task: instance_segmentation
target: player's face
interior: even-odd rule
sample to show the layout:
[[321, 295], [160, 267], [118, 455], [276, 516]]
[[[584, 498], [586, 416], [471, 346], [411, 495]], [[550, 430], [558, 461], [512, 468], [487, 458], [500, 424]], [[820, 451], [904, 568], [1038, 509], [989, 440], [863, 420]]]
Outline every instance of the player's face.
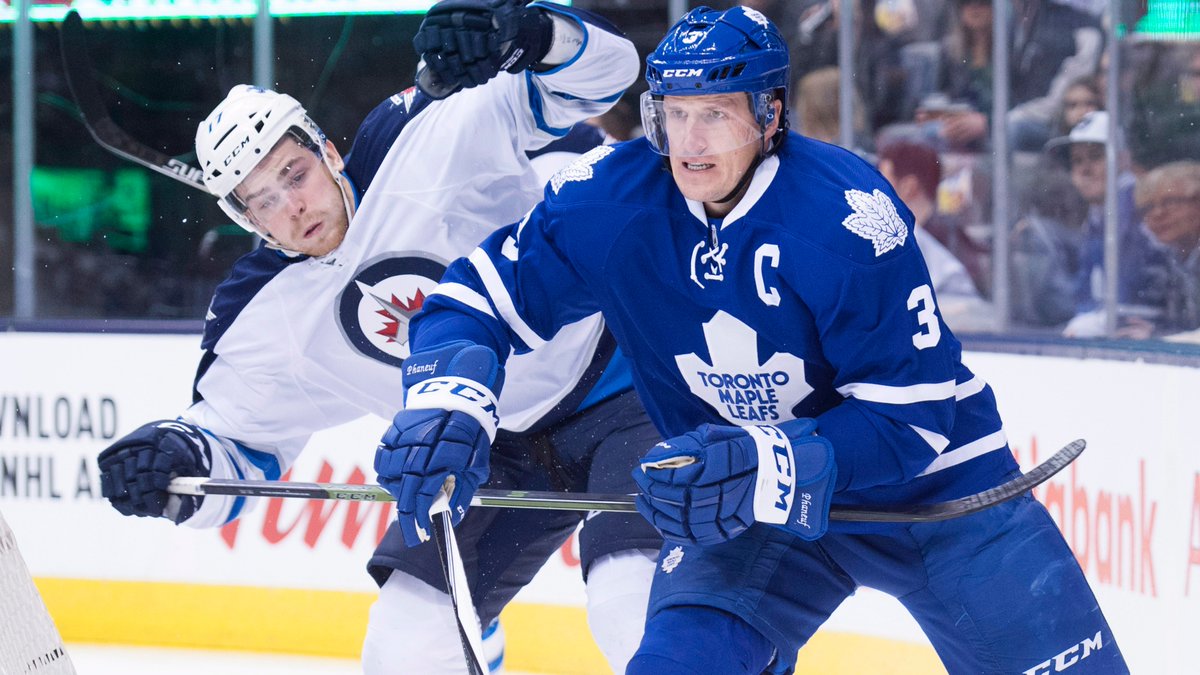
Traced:
[[[284, 137], [236, 189], [237, 195], [247, 206], [246, 214], [253, 223], [266, 230], [280, 245], [289, 250], [313, 256], [325, 255], [340, 245], [348, 227], [348, 219], [341, 186], [324, 166], [324, 162], [311, 150], [299, 144], [289, 137]], [[335, 171], [340, 171], [344, 163], [331, 143], [327, 141], [325, 148]]]
[[[721, 204], [715, 202], [727, 196], [736, 186], [764, 147], [764, 140], [773, 134], [778, 123], [772, 121], [765, 133], [760, 129], [750, 108], [746, 94], [732, 93], [709, 96], [665, 96], [662, 104], [668, 140], [669, 157], [675, 182], [685, 197], [704, 203], [710, 215], [725, 216], [736, 205], [737, 199]], [[779, 103], [775, 101], [776, 119], [779, 115]]]

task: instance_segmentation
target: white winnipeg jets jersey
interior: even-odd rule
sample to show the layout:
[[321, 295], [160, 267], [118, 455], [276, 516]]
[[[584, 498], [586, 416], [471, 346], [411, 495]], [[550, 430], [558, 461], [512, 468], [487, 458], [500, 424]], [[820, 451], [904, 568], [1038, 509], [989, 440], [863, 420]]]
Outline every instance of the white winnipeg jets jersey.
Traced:
[[[407, 325], [450, 261], [471, 251], [493, 230], [520, 219], [540, 198], [542, 187], [525, 154], [567, 134], [573, 124], [606, 111], [636, 77], [640, 66], [633, 45], [613, 31], [555, 8], [584, 27], [587, 36], [577, 58], [546, 73], [501, 74], [489, 82], [437, 102], [411, 89], [382, 104], [364, 121], [346, 163], [346, 173], [361, 198], [343, 244], [324, 257], [291, 259], [264, 247], [238, 261], [228, 279], [217, 290], [208, 316], [193, 405], [182, 416], [221, 440], [213, 461], [213, 477], [277, 479], [292, 463], [312, 433], [373, 413], [389, 420], [403, 405], [400, 362], [408, 356]], [[506, 430], [521, 431], [569, 408], [584, 406], [597, 387], [620, 388], [619, 378], [597, 376], [608, 362], [597, 355], [607, 334], [598, 314], [573, 323], [543, 349], [508, 359], [506, 389], [500, 403]], [[218, 525], [240, 514], [242, 499], [209, 497], [188, 524], [199, 527]]]

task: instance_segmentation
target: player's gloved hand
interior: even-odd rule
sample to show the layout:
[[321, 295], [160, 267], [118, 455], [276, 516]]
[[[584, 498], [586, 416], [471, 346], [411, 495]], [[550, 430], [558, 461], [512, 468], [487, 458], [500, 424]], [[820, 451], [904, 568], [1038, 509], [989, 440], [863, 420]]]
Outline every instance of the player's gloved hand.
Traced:
[[733, 538], [757, 522], [779, 525], [803, 539], [816, 539], [826, 532], [830, 501], [836, 477], [832, 446], [827, 440], [815, 434], [816, 420], [804, 418], [773, 426], [736, 427], [705, 424], [691, 432], [657, 444], [632, 473], [642, 493], [635, 498], [638, 511], [670, 541], [710, 546]]
[[204, 433], [194, 425], [172, 420], [161, 420], [146, 424], [117, 441], [100, 453], [98, 459], [101, 493], [121, 514], [143, 517], [165, 517], [178, 524], [190, 518], [201, 505], [203, 497], [169, 494], [166, 489], [171, 479], [178, 477], [208, 477], [211, 472], [211, 451]]
[[396, 414], [376, 451], [375, 464], [379, 484], [396, 498], [400, 527], [406, 546], [414, 546], [430, 538], [430, 510], [444, 484], [448, 489], [452, 522], [456, 524], [461, 520], [476, 490], [488, 479], [490, 449], [498, 424], [495, 390], [502, 386], [503, 372], [493, 350], [464, 342], [455, 342], [440, 348], [411, 355], [404, 363], [404, 379], [407, 391], [405, 409]]
[[414, 46], [424, 63], [424, 68], [418, 73], [417, 86], [434, 99], [445, 98], [460, 89], [483, 85], [501, 70], [517, 73], [539, 62], [549, 51], [553, 37], [553, 24], [546, 12], [534, 7], [525, 7], [527, 0], [443, 0], [429, 9], [413, 41]]

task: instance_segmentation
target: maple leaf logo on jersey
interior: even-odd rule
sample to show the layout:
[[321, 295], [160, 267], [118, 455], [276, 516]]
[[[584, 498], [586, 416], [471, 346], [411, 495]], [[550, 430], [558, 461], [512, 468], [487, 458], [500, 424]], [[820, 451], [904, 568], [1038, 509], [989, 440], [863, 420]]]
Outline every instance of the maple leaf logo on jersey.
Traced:
[[550, 180], [551, 187], [556, 195], [560, 190], [567, 182], [579, 182], [590, 180], [594, 174], [594, 165], [613, 151], [613, 147], [601, 145], [596, 147], [580, 156], [565, 167], [554, 174]]
[[852, 232], [872, 242], [877, 257], [905, 243], [908, 233], [908, 228], [898, 213], [892, 200], [878, 188], [870, 194], [859, 190], [845, 190], [845, 197], [854, 212], [843, 220], [843, 225]]
[[724, 311], [718, 311], [711, 320], [703, 324], [703, 331], [712, 363], [708, 363], [694, 353], [675, 357], [677, 367], [692, 393], [712, 406], [723, 418], [737, 425], [786, 421], [794, 418], [791, 410], [814, 390], [805, 380], [805, 361], [789, 353], [777, 353], [764, 362], [759, 359], [757, 334], [751, 327]]

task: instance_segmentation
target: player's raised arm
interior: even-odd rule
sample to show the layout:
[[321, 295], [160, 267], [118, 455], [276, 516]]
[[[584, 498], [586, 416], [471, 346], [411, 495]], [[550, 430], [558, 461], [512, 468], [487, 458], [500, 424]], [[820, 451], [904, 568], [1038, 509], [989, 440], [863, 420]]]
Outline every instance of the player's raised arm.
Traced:
[[543, 143], [566, 134], [572, 124], [605, 112], [637, 77], [640, 69], [635, 47], [607, 20], [587, 12], [547, 2], [526, 4], [524, 0], [445, 0], [430, 8], [413, 42], [424, 63], [417, 77], [417, 87], [436, 100], [481, 85], [497, 77], [516, 81], [532, 115], [525, 123], [545, 136]]

